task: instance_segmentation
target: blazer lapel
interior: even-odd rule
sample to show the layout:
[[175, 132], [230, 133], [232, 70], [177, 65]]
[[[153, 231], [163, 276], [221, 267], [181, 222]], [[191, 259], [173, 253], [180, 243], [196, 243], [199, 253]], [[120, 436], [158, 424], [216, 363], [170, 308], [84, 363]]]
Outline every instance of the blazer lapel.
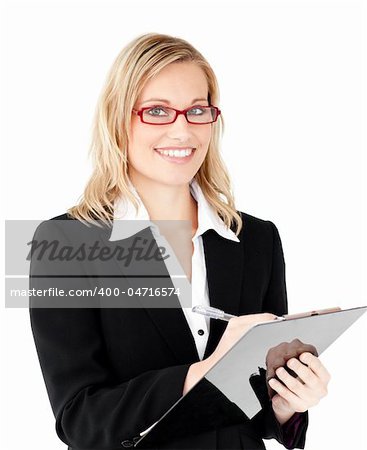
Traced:
[[[141, 308], [145, 310], [159, 331], [162, 337], [172, 352], [178, 363], [187, 363], [195, 361], [199, 361], [199, 357], [194, 339], [182, 309], [177, 295], [174, 295], [165, 297], [169, 303], [169, 307], [165, 308], [156, 308], [147, 306], [151, 300], [151, 297], [146, 298], [136, 295], [133, 300], [138, 302], [137, 308]], [[161, 285], [168, 288], [174, 288], [170, 275], [163, 261], [159, 268], [160, 276], [164, 277]], [[154, 243], [154, 248], [157, 248], [156, 242], [150, 228], [146, 228], [135, 235]], [[141, 288], [142, 284], [141, 278], [130, 278], [128, 277], [124, 280], [128, 286], [134, 289]], [[118, 245], [125, 248], [129, 248], [131, 238], [110, 242], [106, 245]], [[118, 270], [121, 275], [126, 274], [126, 268], [120, 260], [114, 258], [115, 263], [118, 265]], [[103, 235], [103, 238], [108, 240], [109, 236]]]
[[[224, 238], [220, 236], [213, 230], [209, 230], [202, 235], [205, 255], [207, 277], [210, 305], [214, 307], [222, 310], [229, 314], [238, 315], [240, 306], [241, 290], [244, 275], [243, 272], [244, 259], [243, 246], [241, 242], [235, 242]], [[210, 319], [210, 331], [206, 349], [204, 354], [204, 358], [208, 357], [215, 349], [219, 341], [227, 326], [228, 322], [216, 319]]]

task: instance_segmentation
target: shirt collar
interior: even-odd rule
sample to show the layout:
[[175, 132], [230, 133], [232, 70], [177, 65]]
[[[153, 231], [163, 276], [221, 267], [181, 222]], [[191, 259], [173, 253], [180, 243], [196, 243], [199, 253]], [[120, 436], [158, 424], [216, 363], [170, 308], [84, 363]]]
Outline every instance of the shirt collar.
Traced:
[[[148, 227], [150, 227], [156, 230], [157, 226], [150, 221], [149, 215], [140, 197], [132, 183], [128, 180], [130, 190], [137, 200], [139, 205], [138, 212], [136, 213], [134, 206], [127, 198], [121, 196], [116, 199], [114, 203], [114, 218], [112, 231], [109, 240], [113, 241], [127, 238]], [[202, 191], [200, 186], [194, 178], [190, 183], [190, 191], [197, 202], [198, 206], [198, 228], [193, 238], [200, 236], [208, 230], [213, 229], [220, 235], [225, 238], [236, 242], [240, 242], [237, 236], [231, 229], [227, 228], [224, 222], [217, 214], [214, 208], [209, 204]], [[133, 221], [140, 221], [136, 224], [131, 222], [131, 227], [125, 225], [124, 220]]]

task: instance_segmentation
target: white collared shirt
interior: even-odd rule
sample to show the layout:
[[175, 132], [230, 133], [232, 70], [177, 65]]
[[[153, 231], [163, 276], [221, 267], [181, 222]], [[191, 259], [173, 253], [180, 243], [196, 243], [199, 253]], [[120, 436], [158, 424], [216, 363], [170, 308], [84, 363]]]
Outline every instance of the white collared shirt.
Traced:
[[[202, 234], [209, 229], [213, 229], [220, 235], [225, 238], [236, 242], [240, 242], [235, 233], [226, 226], [206, 199], [197, 181], [194, 178], [190, 183], [190, 191], [198, 205], [198, 228], [192, 240], [194, 247], [194, 251], [192, 257], [192, 273], [191, 277], [192, 297], [192, 306], [188, 307], [182, 307], [184, 314], [194, 339], [199, 356], [202, 361], [208, 339], [209, 331], [210, 319], [202, 315], [192, 312], [193, 306], [198, 305], [210, 306], [208, 290]], [[115, 225], [121, 223], [121, 219], [132, 220], [150, 221], [149, 215], [141, 199], [133, 185], [129, 182], [130, 189], [138, 201], [139, 205], [139, 210], [137, 214], [134, 207], [130, 201], [123, 197], [118, 198], [114, 204], [114, 219], [113, 226], [110, 238], [110, 241], [122, 239], [129, 237], [129, 232], [126, 232], [126, 228]], [[162, 244], [167, 247], [167, 241], [162, 242], [162, 237], [157, 230], [156, 226], [152, 223], [151, 228], [158, 245]], [[170, 258], [165, 259], [168, 272], [171, 273], [169, 264]], [[172, 282], [176, 288], [175, 279], [172, 276]], [[140, 230], [134, 228], [134, 234]], [[141, 229], [148, 227], [142, 224]]]

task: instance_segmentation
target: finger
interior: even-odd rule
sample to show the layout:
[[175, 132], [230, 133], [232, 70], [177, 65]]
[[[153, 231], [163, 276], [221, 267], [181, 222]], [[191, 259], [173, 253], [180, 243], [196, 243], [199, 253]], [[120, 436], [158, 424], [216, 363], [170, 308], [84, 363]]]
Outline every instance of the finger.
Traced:
[[302, 381], [304, 383], [309, 387], [313, 388], [317, 387], [317, 386], [320, 381], [319, 377], [307, 366], [305, 365], [297, 359], [295, 358], [290, 358], [292, 359], [288, 360], [287, 365], [291, 370], [295, 372]]
[[304, 382], [303, 386], [303, 390], [295, 391], [288, 383], [288, 387], [298, 395], [309, 402], [314, 405], [318, 403], [320, 399], [327, 395], [327, 383], [317, 376], [313, 372], [310, 368], [302, 364], [301, 362], [294, 358], [292, 358], [286, 363], [290, 368], [295, 371], [300, 378], [300, 382]]
[[273, 314], [269, 313], [259, 313], [255, 314], [250, 314], [244, 315], [237, 317], [239, 318], [246, 321], [257, 322], [269, 321], [274, 320], [277, 316]]
[[325, 367], [321, 362], [319, 358], [308, 352], [303, 352], [299, 357], [300, 361], [305, 364], [321, 379], [327, 384], [330, 381], [331, 377], [329, 373]]
[[[288, 401], [293, 403], [291, 404], [292, 408], [302, 408], [305, 410], [312, 406], [317, 405], [322, 397], [326, 395], [324, 392], [324, 387], [319, 383], [318, 387], [314, 389], [309, 389], [306, 385], [302, 385], [299, 381], [287, 373], [288, 376], [294, 380], [287, 384], [289, 386], [283, 386], [286, 390], [296, 396], [296, 398], [290, 396], [288, 397], [285, 395], [286, 391], [277, 392]], [[279, 378], [282, 371], [278, 369], [277, 374]], [[301, 387], [294, 387], [298, 382]], [[270, 386], [275, 390], [272, 383], [269, 382]], [[280, 380], [285, 384], [285, 379]], [[287, 378], [286, 377], [285, 373], [283, 378]], [[293, 387], [290, 388], [289, 385]]]
[[305, 389], [303, 384], [297, 379], [291, 375], [282, 367], [281, 367], [276, 370], [276, 374], [281, 381], [285, 384], [287, 388], [299, 397], [303, 397], [305, 393]]
[[290, 407], [294, 410], [298, 412], [302, 412], [306, 411], [307, 407], [304, 401], [291, 391], [284, 385], [274, 378], [269, 380], [269, 384], [273, 390], [277, 392], [277, 394], [287, 401]]
[[273, 314], [267, 313], [261, 313], [259, 314], [254, 314], [244, 315], [232, 318], [229, 321], [229, 326], [232, 328], [238, 328], [242, 329], [246, 326], [246, 331], [250, 328], [260, 323], [272, 321], [277, 317]]

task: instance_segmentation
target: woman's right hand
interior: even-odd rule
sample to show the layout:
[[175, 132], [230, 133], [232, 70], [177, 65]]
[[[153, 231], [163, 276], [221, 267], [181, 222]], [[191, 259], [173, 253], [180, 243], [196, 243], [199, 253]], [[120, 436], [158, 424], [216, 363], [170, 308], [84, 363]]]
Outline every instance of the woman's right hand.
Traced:
[[213, 353], [205, 359], [191, 365], [188, 371], [183, 388], [183, 394], [186, 394], [213, 366], [241, 337], [246, 332], [253, 326], [258, 323], [274, 320], [278, 316], [268, 313], [262, 313], [258, 314], [253, 314], [236, 317], [230, 319], [221, 339]]
[[248, 330], [256, 324], [263, 322], [271, 321], [276, 319], [278, 317], [276, 315], [269, 313], [261, 313], [255, 314], [244, 315], [236, 317], [230, 319], [224, 333], [223, 333], [222, 337], [213, 353], [207, 358], [214, 364], [245, 334]]

